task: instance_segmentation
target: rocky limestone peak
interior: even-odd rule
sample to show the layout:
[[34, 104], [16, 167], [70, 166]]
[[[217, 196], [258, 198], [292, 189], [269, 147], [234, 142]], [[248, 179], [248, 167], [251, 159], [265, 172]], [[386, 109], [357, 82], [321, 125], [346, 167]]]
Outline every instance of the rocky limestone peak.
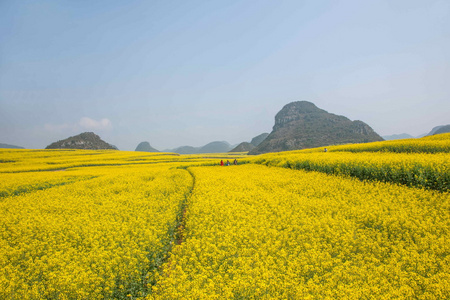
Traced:
[[383, 140], [370, 126], [361, 121], [352, 121], [344, 116], [336, 115], [328, 112], [315, 106], [313, 103], [305, 101], [299, 101], [286, 104], [275, 117], [275, 124], [272, 131], [264, 141], [248, 153], [251, 154], [259, 154], [263, 153], [293, 150], [351, 143], [360, 143]]
[[277, 113], [275, 117], [275, 124], [272, 130], [276, 130], [283, 127], [292, 122], [299, 120], [303, 118], [307, 115], [312, 116], [319, 114], [326, 114], [326, 111], [318, 108], [317, 106], [310, 102], [306, 101], [297, 101], [288, 104], [283, 107], [282, 110]]
[[53, 143], [46, 147], [46, 149], [79, 149], [98, 150], [105, 149], [118, 150], [115, 146], [109, 144], [102, 140], [99, 136], [92, 132], [85, 132], [78, 135], [62, 140]]

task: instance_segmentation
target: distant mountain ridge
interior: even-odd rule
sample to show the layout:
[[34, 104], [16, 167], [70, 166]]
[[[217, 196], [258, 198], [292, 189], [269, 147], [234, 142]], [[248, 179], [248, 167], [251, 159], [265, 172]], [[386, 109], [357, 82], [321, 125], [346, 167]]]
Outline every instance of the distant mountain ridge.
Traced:
[[172, 152], [180, 154], [194, 154], [215, 153], [225, 153], [229, 151], [233, 148], [228, 142], [224, 141], [216, 141], [209, 143], [201, 147], [183, 146], [178, 147], [174, 149], [167, 149], [163, 151], [165, 152]]
[[438, 126], [433, 128], [430, 133], [427, 134], [429, 135], [433, 135], [437, 134], [446, 133], [450, 132], [450, 124], [446, 125], [444, 125]]
[[275, 117], [275, 123], [273, 130], [261, 144], [248, 153], [251, 154], [257, 154], [301, 149], [325, 146], [336, 144], [356, 143], [360, 143], [376, 141], [381, 141], [384, 139], [376, 133], [370, 126], [360, 120], [352, 121], [345, 117], [329, 113], [326, 111], [317, 107], [313, 103], [306, 101], [297, 101], [285, 105], [282, 109]]
[[227, 142], [223, 141], [217, 141], [209, 143], [208, 144], [200, 148], [197, 152], [198, 153], [223, 153], [227, 152], [231, 149], [231, 145]]
[[381, 137], [386, 140], [391, 140], [404, 139], [415, 138], [415, 137], [406, 133], [401, 133], [403, 134], [396, 134], [384, 136]]
[[200, 147], [185, 146], [181, 146], [171, 150], [166, 150], [163, 152], [172, 152], [182, 154], [196, 154], [198, 150]]
[[8, 144], [0, 143], [0, 148], [16, 149], [25, 149], [24, 147], [13, 145]]
[[450, 132], [450, 124], [446, 125], [435, 126], [429, 133], [422, 134], [417, 136], [413, 136], [409, 134], [406, 133], [389, 135], [382, 137], [386, 140], [406, 139], [411, 138], [421, 138], [421, 137], [433, 135], [442, 133], [446, 133]]
[[116, 147], [102, 140], [99, 136], [92, 132], [85, 132], [78, 135], [70, 137], [66, 139], [55, 142], [47, 146], [45, 149], [75, 149], [96, 150], [118, 150]]

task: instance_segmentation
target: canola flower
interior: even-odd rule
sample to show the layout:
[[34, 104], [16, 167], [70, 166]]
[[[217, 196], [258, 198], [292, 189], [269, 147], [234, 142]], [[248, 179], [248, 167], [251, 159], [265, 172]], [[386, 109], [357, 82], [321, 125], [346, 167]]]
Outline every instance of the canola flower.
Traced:
[[450, 299], [450, 237], [450, 194], [377, 182], [367, 182], [315, 172], [308, 172], [247, 164], [235, 167], [202, 167], [188, 168], [195, 175], [195, 184], [187, 205], [184, 234], [185, 241], [174, 248], [148, 299]]
[[[64, 185], [55, 185], [46, 189], [33, 189], [26, 193], [6, 196], [0, 202], [0, 299], [128, 299], [127, 294], [134, 297], [147, 294], [148, 285], [154, 282], [155, 273], [167, 254], [174, 239], [174, 231], [181, 206], [192, 185], [192, 178], [188, 172], [163, 164], [152, 166], [132, 166], [84, 168], [72, 171], [72, 176], [78, 174], [82, 180], [75, 180]], [[48, 172], [40, 172], [42, 184], [54, 182]]]

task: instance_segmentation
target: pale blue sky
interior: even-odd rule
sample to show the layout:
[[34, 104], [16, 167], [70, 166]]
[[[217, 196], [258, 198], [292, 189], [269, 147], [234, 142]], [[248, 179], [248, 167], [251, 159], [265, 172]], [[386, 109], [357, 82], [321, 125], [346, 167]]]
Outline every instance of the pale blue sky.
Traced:
[[0, 142], [32, 148], [43, 148], [51, 142], [86, 131], [93, 131], [122, 150], [134, 150], [139, 142], [147, 141], [159, 150], [184, 145], [200, 146], [215, 140], [225, 140], [233, 144], [246, 141], [263, 132], [270, 132], [277, 112], [288, 102], [307, 100], [330, 112], [366, 122], [381, 135], [404, 133], [418, 135], [430, 131], [434, 126], [450, 124], [450, 1], [399, 1], [391, 0], [355, 1], [96, 1], [51, 0], [31, 1], [0, 0]]

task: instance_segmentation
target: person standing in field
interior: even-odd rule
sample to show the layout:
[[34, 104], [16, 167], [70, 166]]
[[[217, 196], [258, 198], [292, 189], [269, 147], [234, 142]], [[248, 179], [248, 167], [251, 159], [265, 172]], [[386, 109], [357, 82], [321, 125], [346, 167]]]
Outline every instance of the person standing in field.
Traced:
[[234, 165], [237, 165], [237, 159], [234, 160]]
[[224, 166], [223, 160], [221, 160], [220, 163], [221, 166]]
[[228, 159], [227, 162], [227, 166], [230, 166], [230, 163]]

